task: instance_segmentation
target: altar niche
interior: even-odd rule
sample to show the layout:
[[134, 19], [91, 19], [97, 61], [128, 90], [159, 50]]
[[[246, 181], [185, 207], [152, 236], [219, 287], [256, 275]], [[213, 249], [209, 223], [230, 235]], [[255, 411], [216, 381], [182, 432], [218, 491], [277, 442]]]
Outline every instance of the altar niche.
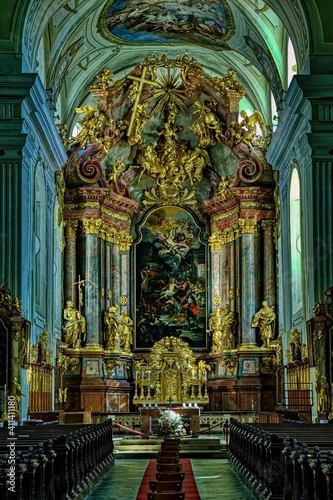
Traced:
[[166, 206], [150, 211], [139, 228], [140, 240], [135, 246], [136, 293], [135, 298], [135, 315], [136, 329], [135, 347], [141, 349], [151, 348], [157, 342], [163, 338], [173, 336], [187, 342], [192, 349], [207, 349], [206, 322], [206, 286], [207, 264], [206, 247], [201, 238], [201, 231], [190, 212], [182, 208], [173, 206]]

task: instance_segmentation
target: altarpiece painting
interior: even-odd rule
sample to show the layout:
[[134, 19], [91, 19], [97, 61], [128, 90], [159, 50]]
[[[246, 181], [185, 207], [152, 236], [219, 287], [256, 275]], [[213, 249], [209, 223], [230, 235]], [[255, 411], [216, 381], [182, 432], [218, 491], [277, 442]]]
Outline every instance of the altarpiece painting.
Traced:
[[149, 348], [156, 342], [167, 336], [173, 336], [187, 341], [192, 348], [206, 348], [206, 246], [200, 239], [201, 231], [190, 212], [180, 207], [167, 206], [153, 210], [146, 217], [140, 228], [140, 240], [136, 246], [136, 348]]

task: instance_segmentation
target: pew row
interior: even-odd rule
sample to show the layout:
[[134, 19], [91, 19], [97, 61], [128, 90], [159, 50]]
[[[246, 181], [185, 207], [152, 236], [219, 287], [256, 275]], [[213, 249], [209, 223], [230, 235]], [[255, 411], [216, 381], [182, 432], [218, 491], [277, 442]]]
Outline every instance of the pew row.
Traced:
[[[0, 498], [5, 500], [8, 498], [16, 500], [63, 500], [71, 498], [83, 499], [94, 484], [114, 462], [112, 431], [112, 421], [108, 421], [95, 425], [72, 426], [68, 425], [51, 425], [34, 427], [28, 426], [16, 427], [11, 438], [7, 428], [0, 428]], [[11, 475], [11, 467], [15, 467], [15, 484], [13, 489], [9, 490]], [[9, 442], [13, 443], [12, 450], [7, 446]]]
[[230, 425], [229, 463], [247, 485], [258, 498], [274, 500], [282, 499], [287, 500], [326, 500], [333, 497], [333, 426], [320, 424], [245, 424], [231, 418]]

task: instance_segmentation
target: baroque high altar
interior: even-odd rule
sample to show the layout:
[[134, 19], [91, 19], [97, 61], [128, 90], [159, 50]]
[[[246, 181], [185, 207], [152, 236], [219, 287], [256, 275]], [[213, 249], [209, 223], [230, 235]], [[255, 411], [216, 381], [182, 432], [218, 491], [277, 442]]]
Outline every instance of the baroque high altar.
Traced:
[[164, 55], [147, 57], [122, 79], [115, 82], [111, 69], [102, 70], [91, 87], [90, 104], [77, 109], [79, 130], [75, 137], [63, 138], [69, 150], [68, 162], [56, 181], [62, 198], [62, 215], [64, 231], [64, 281], [63, 340], [58, 347], [58, 408], [83, 409], [95, 412], [134, 412], [142, 403], [196, 403], [211, 411], [271, 410], [276, 404], [275, 371], [281, 363], [281, 343], [276, 331], [275, 186], [272, 169], [264, 158], [271, 134], [258, 111], [250, 112], [241, 107], [246, 91], [231, 68], [223, 78], [212, 78], [186, 53], [171, 61]]

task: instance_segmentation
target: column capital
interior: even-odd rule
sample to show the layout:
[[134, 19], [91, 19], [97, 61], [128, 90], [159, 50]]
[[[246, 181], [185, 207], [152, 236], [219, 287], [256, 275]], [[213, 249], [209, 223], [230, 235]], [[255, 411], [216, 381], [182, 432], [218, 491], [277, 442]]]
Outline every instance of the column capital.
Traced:
[[238, 221], [240, 229], [242, 235], [245, 234], [253, 234], [257, 237], [259, 235], [259, 231], [258, 220], [253, 218], [239, 218]]
[[72, 236], [76, 236], [77, 232], [78, 225], [78, 221], [76, 220], [66, 220], [64, 221], [65, 235], [67, 237]]
[[83, 220], [82, 218], [83, 227], [85, 235], [99, 235], [100, 228], [102, 223], [100, 219], [94, 219], [84, 218]]
[[275, 221], [271, 219], [266, 219], [261, 221], [261, 225], [263, 232], [264, 236], [273, 236], [274, 229], [275, 225]]

